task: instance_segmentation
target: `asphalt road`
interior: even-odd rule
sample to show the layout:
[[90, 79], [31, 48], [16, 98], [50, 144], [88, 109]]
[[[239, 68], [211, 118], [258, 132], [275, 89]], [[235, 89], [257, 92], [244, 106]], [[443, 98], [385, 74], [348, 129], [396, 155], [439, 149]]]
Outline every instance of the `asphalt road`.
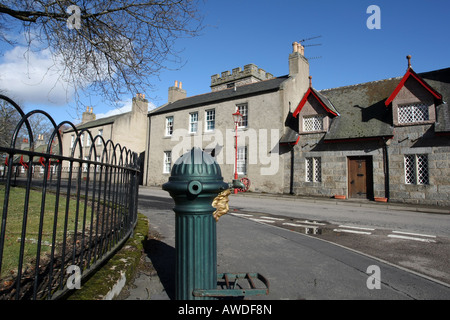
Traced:
[[[430, 215], [408, 211], [361, 207], [354, 204], [346, 206], [329, 203], [313, 203], [306, 201], [288, 201], [284, 199], [272, 199], [237, 196], [231, 196], [230, 213], [222, 217], [217, 224], [218, 250], [218, 272], [253, 272], [261, 274], [270, 281], [270, 295], [254, 297], [258, 299], [289, 300], [308, 299], [386, 299], [390, 300], [405, 299], [450, 299], [450, 285], [447, 285], [449, 244], [448, 237], [448, 215]], [[144, 272], [136, 279], [135, 288], [130, 291], [128, 299], [172, 299], [174, 294], [173, 272], [175, 263], [173, 202], [165, 191], [145, 187], [140, 189], [139, 211], [149, 218], [153, 238], [149, 242], [147, 253], [155, 272]], [[421, 241], [387, 237], [395, 230], [433, 233], [434, 238], [426, 238], [434, 241]], [[372, 229], [369, 234], [353, 233], [333, 230], [359, 230], [346, 227], [356, 227]], [[305, 234], [305, 228], [296, 225], [306, 225], [318, 226], [318, 234]], [[387, 255], [401, 257], [397, 252], [403, 252], [403, 266], [398, 259], [387, 259]], [[442, 263], [433, 265], [430, 261], [438, 257]], [[385, 252], [385, 256], [377, 257], [378, 252]], [[423, 215], [435, 221], [422, 220]], [[433, 270], [427, 273], [421, 271], [429, 269]], [[440, 254], [440, 249], [448, 255]], [[410, 265], [420, 265], [416, 269]], [[414, 222], [416, 214], [419, 220]], [[429, 256], [426, 252], [435, 252]]]

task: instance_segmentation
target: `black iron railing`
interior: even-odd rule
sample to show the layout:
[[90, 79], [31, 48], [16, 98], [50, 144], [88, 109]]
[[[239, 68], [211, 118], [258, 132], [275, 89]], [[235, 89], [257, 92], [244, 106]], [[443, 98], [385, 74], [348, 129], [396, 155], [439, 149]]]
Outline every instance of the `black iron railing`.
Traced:
[[[37, 110], [25, 114], [17, 104], [7, 97], [0, 95], [0, 103], [3, 111], [18, 113], [13, 129], [0, 131], [4, 135], [9, 135], [9, 144], [0, 143], [0, 202], [3, 206], [0, 229], [0, 299], [56, 299], [62, 297], [70, 290], [76, 290], [84, 279], [114, 253], [131, 235], [137, 220], [137, 205], [139, 174], [139, 158], [137, 154], [100, 136], [93, 136], [87, 129], [79, 130], [71, 123], [66, 121], [57, 125], [47, 113]], [[38, 114], [45, 117], [51, 124], [51, 129], [44, 140], [39, 134], [40, 145], [37, 144], [36, 134], [32, 128], [32, 117]], [[73, 145], [63, 153], [63, 128], [72, 130], [76, 137]], [[82, 147], [80, 137], [86, 133], [91, 142], [89, 148]]]

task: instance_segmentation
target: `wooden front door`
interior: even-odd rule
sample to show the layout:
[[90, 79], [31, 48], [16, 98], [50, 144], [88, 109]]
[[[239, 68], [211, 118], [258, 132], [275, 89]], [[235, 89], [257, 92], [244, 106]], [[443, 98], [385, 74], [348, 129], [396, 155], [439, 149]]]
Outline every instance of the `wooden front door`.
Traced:
[[372, 157], [361, 156], [359, 157], [348, 157], [348, 194], [349, 198], [356, 198], [365, 199], [373, 197], [373, 190]]

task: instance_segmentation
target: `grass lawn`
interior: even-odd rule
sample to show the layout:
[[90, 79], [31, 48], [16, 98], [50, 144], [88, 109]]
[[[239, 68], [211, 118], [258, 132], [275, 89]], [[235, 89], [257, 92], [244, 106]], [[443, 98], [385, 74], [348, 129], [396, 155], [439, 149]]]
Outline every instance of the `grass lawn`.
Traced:
[[[21, 187], [11, 187], [10, 192], [8, 210], [6, 222], [5, 243], [1, 265], [1, 271], [0, 278], [6, 278], [10, 275], [16, 274], [19, 261], [22, 228], [24, 221], [24, 216], [26, 193], [26, 189]], [[26, 230], [24, 250], [24, 269], [33, 260], [36, 258], [41, 213], [42, 193], [40, 190], [30, 190], [28, 212], [26, 222]], [[55, 215], [56, 195], [52, 193], [48, 192], [45, 196], [45, 202], [42, 227], [41, 256], [46, 253], [50, 253], [52, 241]], [[83, 228], [84, 201], [80, 198], [78, 220], [76, 216], [76, 209], [77, 203], [76, 199], [70, 199], [67, 226], [68, 234], [73, 234], [75, 227], [75, 221], [78, 221], [78, 229], [79, 231]], [[64, 195], [60, 195], [57, 213], [56, 238], [55, 243], [62, 242], [64, 230], [66, 203], [67, 199]], [[0, 208], [3, 209], [5, 190], [5, 186], [0, 184]], [[90, 208], [87, 209], [86, 225], [89, 226], [90, 222]]]

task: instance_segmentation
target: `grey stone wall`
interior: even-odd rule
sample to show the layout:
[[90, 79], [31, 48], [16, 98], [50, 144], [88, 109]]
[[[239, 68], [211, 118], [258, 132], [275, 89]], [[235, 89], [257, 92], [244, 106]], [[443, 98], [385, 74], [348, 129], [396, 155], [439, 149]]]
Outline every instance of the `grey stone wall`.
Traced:
[[[397, 202], [446, 206], [450, 205], [450, 140], [448, 136], [437, 136], [434, 134], [433, 125], [414, 125], [414, 126], [395, 127], [395, 136], [389, 147], [389, 151], [390, 201]], [[410, 154], [426, 154], [428, 158], [428, 167], [429, 183], [424, 185], [416, 184], [409, 184], [405, 183], [405, 165], [404, 156]]]
[[240, 67], [233, 69], [231, 74], [229, 71], [222, 72], [221, 75], [217, 74], [211, 76], [211, 91], [217, 91], [227, 89], [227, 83], [233, 83], [237, 86], [253, 83], [266, 80], [273, 78], [273, 75], [260, 68], [253, 64], [246, 64], [243, 71]]
[[[389, 202], [429, 205], [450, 206], [450, 139], [446, 136], [435, 136], [432, 125], [415, 125], [415, 126], [395, 127], [395, 137], [391, 139], [388, 148], [389, 174]], [[348, 198], [348, 157], [355, 156], [371, 156], [373, 167], [373, 197], [385, 197], [385, 182], [383, 148], [382, 141], [378, 140], [369, 141], [325, 143], [322, 140], [324, 133], [302, 134], [299, 141], [294, 148], [294, 167], [291, 171], [290, 153], [286, 153], [284, 176], [284, 193], [290, 193], [290, 179], [293, 172], [293, 193], [299, 195], [331, 197], [335, 195], [344, 195]], [[427, 154], [429, 184], [406, 184], [405, 179], [405, 165], [404, 156], [411, 154]], [[321, 182], [306, 182], [306, 165], [304, 159], [308, 157], [319, 157], [321, 161]]]
[[[323, 143], [322, 139], [324, 135], [323, 133], [301, 135], [298, 143], [294, 148], [294, 167], [293, 172], [294, 176], [293, 189], [294, 194], [301, 195], [331, 197], [335, 195], [344, 195], [348, 198], [348, 157], [355, 156], [371, 156], [373, 164], [373, 188], [375, 197], [384, 197], [385, 191], [384, 185], [383, 152], [379, 141], [350, 142], [328, 143]], [[306, 157], [317, 157], [321, 159], [321, 182], [306, 182]], [[285, 160], [285, 185], [284, 192], [289, 194], [290, 190], [291, 161]]]

